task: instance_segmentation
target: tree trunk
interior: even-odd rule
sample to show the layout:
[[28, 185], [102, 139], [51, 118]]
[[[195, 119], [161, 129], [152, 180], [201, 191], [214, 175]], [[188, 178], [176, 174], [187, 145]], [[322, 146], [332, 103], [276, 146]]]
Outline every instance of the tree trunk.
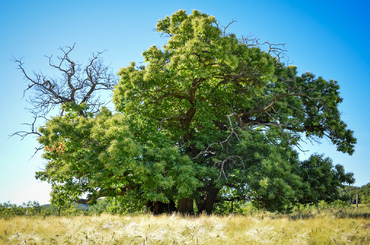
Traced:
[[198, 213], [202, 213], [204, 210], [207, 214], [211, 214], [212, 212], [214, 203], [216, 200], [218, 193], [221, 190], [218, 188], [213, 187], [215, 186], [209, 186], [211, 187], [207, 188], [208, 190], [201, 204], [198, 208]]
[[193, 200], [189, 198], [183, 198], [178, 200], [178, 204], [177, 211], [182, 214], [192, 214], [194, 213], [193, 206]]
[[158, 201], [154, 201], [148, 202], [147, 206], [146, 204], [147, 209], [150, 208], [150, 210], [154, 215], [166, 213], [170, 213], [176, 211], [175, 202], [172, 200], [171, 199], [169, 203], [165, 203]]

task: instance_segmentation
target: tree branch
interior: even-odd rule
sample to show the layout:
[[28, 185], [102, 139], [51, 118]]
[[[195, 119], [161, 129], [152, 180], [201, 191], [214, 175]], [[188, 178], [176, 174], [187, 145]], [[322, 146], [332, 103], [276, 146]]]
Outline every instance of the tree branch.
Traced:
[[[113, 74], [108, 66], [104, 66], [100, 58], [101, 52], [93, 53], [89, 63], [84, 67], [83, 65], [73, 61], [70, 56], [75, 47], [75, 43], [71, 47], [59, 48], [63, 55], [57, 57], [58, 62], [54, 63], [53, 59], [53, 55], [47, 56], [49, 66], [56, 70], [61, 75], [58, 77], [44, 75], [41, 71], [37, 72], [33, 71], [33, 77], [26, 72], [22, 58], [18, 59], [13, 56], [13, 60], [21, 71], [27, 83], [27, 87], [23, 92], [24, 99], [26, 92], [33, 92], [29, 98], [28, 102], [33, 106], [30, 110], [35, 120], [31, 124], [25, 123], [23, 124], [30, 126], [30, 131], [19, 131], [14, 133], [10, 137], [17, 135], [23, 140], [26, 136], [31, 135], [42, 136], [36, 129], [36, 124], [37, 118], [44, 118], [47, 122], [52, 111], [57, 108], [59, 112], [57, 114], [62, 115], [63, 111], [60, 106], [71, 101], [77, 105], [85, 104], [89, 106], [86, 112], [94, 112], [104, 104], [97, 95], [98, 91], [105, 90], [111, 90], [117, 81], [117, 77]], [[86, 116], [85, 111], [80, 111], [80, 115]]]

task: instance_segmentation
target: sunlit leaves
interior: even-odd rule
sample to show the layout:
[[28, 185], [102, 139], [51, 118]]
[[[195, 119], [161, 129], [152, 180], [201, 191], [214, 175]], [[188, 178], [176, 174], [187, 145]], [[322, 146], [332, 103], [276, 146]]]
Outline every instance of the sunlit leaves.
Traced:
[[48, 161], [45, 170], [37, 173], [37, 178], [48, 181], [53, 184], [53, 202], [63, 204], [68, 200], [77, 200], [83, 193], [90, 193], [89, 197], [94, 201], [101, 196], [114, 196], [133, 190], [140, 191], [142, 200], [156, 200], [166, 202], [171, 198], [189, 196], [200, 184], [196, 177], [196, 168], [189, 158], [181, 154], [178, 148], [171, 145], [169, 141], [160, 135], [145, 144], [140, 140], [135, 139], [132, 128], [123, 114], [113, 114], [104, 108], [96, 117], [85, 118], [78, 115], [73, 109], [69, 110], [65, 116], [56, 117], [49, 121], [40, 131], [44, 134], [39, 139], [40, 143], [44, 144], [46, 150], [44, 156]]

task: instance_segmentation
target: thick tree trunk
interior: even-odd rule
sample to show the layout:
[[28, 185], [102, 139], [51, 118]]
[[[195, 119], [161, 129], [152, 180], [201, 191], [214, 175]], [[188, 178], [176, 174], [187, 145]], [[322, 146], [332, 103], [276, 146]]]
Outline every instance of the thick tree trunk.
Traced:
[[218, 188], [213, 187], [215, 186], [209, 186], [211, 187], [207, 188], [207, 192], [202, 201], [198, 207], [198, 213], [201, 213], [205, 211], [207, 214], [211, 214], [213, 209], [213, 206], [216, 200], [218, 193], [221, 190]]
[[183, 199], [179, 199], [178, 202], [177, 211], [181, 214], [192, 214], [194, 213], [193, 206], [193, 200], [189, 198], [181, 198]]
[[174, 212], [176, 211], [175, 202], [172, 200], [171, 199], [169, 203], [165, 203], [158, 201], [152, 201], [147, 204], [147, 209], [150, 208], [150, 210], [153, 214], [157, 215], [158, 214], [169, 213]]

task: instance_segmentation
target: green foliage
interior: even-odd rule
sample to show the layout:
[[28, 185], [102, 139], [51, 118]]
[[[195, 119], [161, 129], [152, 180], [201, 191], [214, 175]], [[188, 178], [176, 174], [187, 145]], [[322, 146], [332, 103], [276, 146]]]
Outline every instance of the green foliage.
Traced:
[[325, 201], [329, 203], [342, 199], [343, 200], [347, 200], [347, 196], [341, 195], [340, 188], [344, 188], [344, 184], [353, 184], [354, 182], [353, 173], [345, 173], [343, 166], [339, 165], [339, 164], [334, 167], [331, 158], [324, 158], [323, 155], [314, 154], [307, 160], [301, 162], [296, 170], [302, 178], [305, 184], [306, 184], [303, 196], [299, 200], [300, 203], [310, 203], [312, 202], [317, 203], [320, 201]]
[[343, 188], [341, 188], [341, 195], [345, 196], [349, 199], [350, 203], [355, 204], [356, 202], [356, 195], [358, 195], [359, 199], [359, 203], [364, 204], [370, 204], [370, 183], [367, 184], [361, 187], [349, 186], [347, 186]]
[[14, 204], [10, 204], [10, 202], [6, 203], [0, 204], [0, 218], [4, 218], [7, 219], [16, 215], [24, 215], [26, 211], [24, 209], [22, 206], [18, 206]]
[[127, 214], [144, 213], [144, 207], [147, 203], [140, 197], [137, 192], [130, 192], [123, 196], [109, 197], [100, 199], [93, 205], [89, 205], [89, 215], [99, 215], [103, 213], [113, 214], [112, 215], [118, 214], [120, 215]]
[[[156, 200], [168, 202], [168, 198], [179, 198], [190, 195], [199, 184], [194, 177], [196, 174], [194, 164], [166, 139], [160, 135], [153, 135], [152, 141], [141, 142], [134, 136], [127, 120], [123, 115], [117, 114], [113, 115], [104, 108], [96, 117], [82, 117], [73, 110], [68, 110], [64, 116], [55, 117], [46, 123], [46, 127], [41, 127], [39, 131], [43, 134], [38, 141], [45, 146], [45, 152], [43, 158], [50, 161], [45, 170], [36, 173], [36, 178], [45, 181], [52, 183], [52, 203], [62, 207], [71, 201], [77, 201], [78, 197], [86, 193], [92, 193], [88, 195], [92, 203], [101, 196], [110, 196], [123, 195], [127, 192], [136, 189], [140, 194], [138, 198], [142, 200]], [[100, 190], [96, 191], [98, 185]]]
[[365, 185], [361, 187], [360, 187], [358, 192], [360, 199], [361, 203], [366, 204], [370, 204], [370, 183], [369, 183]]
[[11, 218], [15, 216], [25, 216], [29, 217], [36, 216], [47, 216], [51, 215], [74, 216], [83, 214], [84, 211], [80, 208], [79, 208], [77, 204], [72, 204], [60, 207], [53, 205], [45, 205], [41, 206], [38, 202], [34, 201], [34, 202], [29, 201], [28, 203], [23, 203], [22, 205], [10, 204], [10, 202], [6, 203], [0, 204], [0, 218], [7, 219]]
[[88, 213], [91, 215], [99, 215], [107, 211], [107, 207], [110, 203], [108, 202], [108, 198], [101, 198], [103, 199], [98, 199], [94, 205], [89, 205]]
[[216, 214], [226, 215], [231, 213], [241, 215], [253, 215], [258, 210], [251, 202], [235, 200], [236, 201], [229, 201], [219, 202], [215, 203], [213, 213]]
[[[227, 212], [230, 200], [235, 201], [235, 210], [242, 210], [245, 200], [252, 200], [254, 207], [271, 211], [285, 212], [291, 210], [295, 204], [324, 200], [331, 202], [339, 198], [338, 188], [353, 181], [353, 174], [346, 174], [340, 165], [333, 167], [330, 159], [315, 155], [307, 161], [299, 162], [296, 148], [303, 137], [310, 139], [328, 138], [341, 152], [353, 154], [356, 141], [352, 132], [341, 119], [337, 106], [343, 101], [339, 94], [339, 86], [336, 81], [327, 81], [308, 72], [299, 76], [296, 67], [284, 65], [279, 58], [253, 44], [249, 44], [220, 28], [215, 18], [195, 10], [189, 15], [181, 10], [158, 21], [156, 31], [169, 38], [162, 48], [154, 46], [143, 52], [144, 66], [137, 67], [134, 62], [119, 71], [120, 81], [114, 88], [113, 100], [116, 111], [115, 115], [103, 107], [99, 114], [86, 113], [87, 105], [64, 104], [65, 115], [51, 118], [40, 130], [41, 136], [38, 140], [46, 148], [43, 156], [48, 162], [46, 168], [36, 174], [36, 178], [53, 184], [52, 203], [60, 207], [76, 201], [93, 204], [101, 197], [105, 197], [107, 211], [111, 213], [137, 212], [149, 201], [169, 202], [176, 201], [180, 212], [192, 212], [191, 203], [195, 198], [198, 212], [213, 212], [213, 203], [217, 203], [215, 212]], [[78, 200], [83, 194], [87, 194], [87, 200]], [[97, 206], [96, 213], [102, 210]]]
[[336, 200], [329, 203], [323, 200], [319, 202], [319, 208], [320, 210], [324, 209], [323, 210], [331, 208], [332, 209], [339, 209], [339, 210], [350, 207], [350, 204], [347, 204], [349, 203], [341, 200]]

